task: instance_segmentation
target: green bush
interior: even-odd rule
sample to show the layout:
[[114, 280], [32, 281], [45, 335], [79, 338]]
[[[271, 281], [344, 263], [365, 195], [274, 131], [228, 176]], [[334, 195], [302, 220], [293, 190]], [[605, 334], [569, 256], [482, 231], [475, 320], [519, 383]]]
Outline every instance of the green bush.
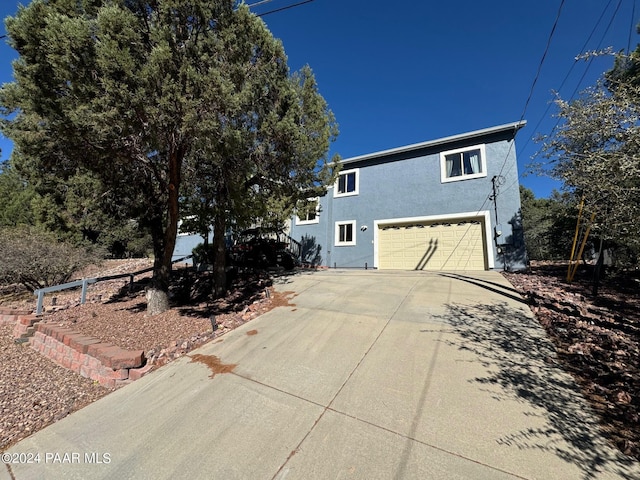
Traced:
[[194, 265], [204, 264], [213, 265], [215, 262], [215, 249], [213, 244], [206, 245], [206, 247], [203, 243], [199, 243], [192, 251]]

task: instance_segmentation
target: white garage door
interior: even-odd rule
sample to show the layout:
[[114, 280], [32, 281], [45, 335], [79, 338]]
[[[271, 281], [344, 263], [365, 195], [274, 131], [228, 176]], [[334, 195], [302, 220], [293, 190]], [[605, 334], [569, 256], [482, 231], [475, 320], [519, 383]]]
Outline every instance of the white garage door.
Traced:
[[430, 223], [426, 222], [409, 224], [383, 225], [379, 226], [378, 237], [378, 268], [383, 269], [426, 270], [487, 270], [487, 260], [484, 230], [482, 221], [477, 219], [462, 221], [457, 219], [450, 222], [443, 221]]

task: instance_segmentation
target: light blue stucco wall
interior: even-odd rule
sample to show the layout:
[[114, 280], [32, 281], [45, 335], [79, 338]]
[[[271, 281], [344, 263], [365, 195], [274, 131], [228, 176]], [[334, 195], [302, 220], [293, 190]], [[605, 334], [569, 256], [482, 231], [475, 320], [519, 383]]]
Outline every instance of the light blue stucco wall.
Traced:
[[[525, 267], [526, 257], [519, 222], [520, 205], [518, 172], [513, 140], [502, 134], [483, 138], [476, 138], [419, 150], [350, 162], [346, 161], [342, 171], [359, 168], [359, 195], [334, 198], [334, 189], [330, 188], [325, 196], [320, 198], [319, 224], [299, 225], [293, 220], [292, 237], [298, 240], [312, 239], [320, 248], [321, 265], [333, 267], [373, 268], [375, 221], [398, 218], [439, 216], [473, 212], [490, 217], [488, 248], [493, 250], [493, 268], [516, 270]], [[487, 177], [441, 183], [440, 152], [481, 144], [485, 146]], [[335, 222], [356, 220], [356, 246], [334, 246]], [[497, 205], [498, 223], [509, 238], [494, 242], [493, 234], [496, 223], [496, 205], [493, 200], [493, 177], [498, 185]], [[496, 245], [505, 241], [510, 244], [505, 246]], [[511, 224], [517, 227], [512, 232]]]
[[[172, 261], [175, 261], [184, 257], [192, 255], [193, 249], [198, 245], [204, 242], [204, 238], [197, 234], [179, 234], [176, 239], [176, 243], [172, 257]], [[191, 258], [185, 261], [185, 263], [190, 265], [193, 263]], [[210, 244], [213, 240], [213, 236], [210, 232], [209, 239]]]

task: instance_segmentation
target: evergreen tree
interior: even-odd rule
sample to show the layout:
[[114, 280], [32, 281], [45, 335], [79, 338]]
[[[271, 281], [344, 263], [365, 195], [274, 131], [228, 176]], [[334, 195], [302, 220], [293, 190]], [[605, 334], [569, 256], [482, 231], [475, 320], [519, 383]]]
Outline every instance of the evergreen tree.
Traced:
[[35, 220], [32, 203], [36, 195], [34, 191], [24, 180], [12, 166], [9, 161], [0, 164], [0, 227], [7, 227], [28, 226], [34, 225]]
[[570, 255], [576, 224], [577, 203], [572, 195], [568, 193], [560, 193], [554, 190], [550, 198], [536, 198], [532, 191], [520, 185], [521, 210], [525, 239], [528, 255], [531, 260], [566, 260]]
[[[225, 234], [231, 225], [241, 230], [255, 224], [281, 229], [298, 201], [323, 193], [335, 178], [337, 156], [330, 163], [327, 154], [330, 143], [338, 133], [333, 115], [320, 94], [310, 68], [306, 67], [292, 76], [276, 64], [274, 72], [267, 69], [253, 69], [237, 77], [238, 82], [227, 104], [238, 110], [228, 112], [220, 129], [221, 142], [203, 144], [200, 153], [202, 158], [192, 157], [190, 186], [192, 193], [189, 213], [195, 216], [195, 223], [203, 233], [213, 219], [214, 232], [216, 296], [223, 294], [225, 283]], [[272, 57], [284, 59], [284, 53], [279, 44], [274, 44]], [[246, 57], [243, 62], [253, 63], [250, 52], [244, 50]], [[264, 95], [264, 84], [269, 78], [269, 95]], [[227, 49], [233, 51], [234, 45], [228, 45]], [[201, 158], [212, 159], [209, 163]]]
[[[0, 88], [0, 107], [5, 116], [1, 131], [15, 142], [15, 165], [22, 171], [54, 175], [59, 181], [69, 181], [79, 170], [90, 172], [99, 180], [98, 189], [152, 236], [155, 261], [148, 308], [151, 314], [167, 310], [171, 260], [176, 238], [183, 178], [204, 168], [216, 179], [213, 204], [219, 213], [227, 210], [240, 193], [233, 188], [242, 177], [247, 183], [247, 164], [264, 160], [281, 166], [281, 180], [291, 168], [289, 156], [317, 155], [315, 162], [327, 153], [320, 148], [300, 153], [304, 145], [281, 138], [297, 129], [276, 119], [291, 119], [285, 113], [301, 100], [280, 87], [289, 74], [282, 45], [272, 37], [261, 20], [230, 0], [35, 0], [6, 21], [10, 42], [20, 55], [14, 66], [15, 81]], [[263, 134], [263, 141], [256, 144], [255, 132]]]

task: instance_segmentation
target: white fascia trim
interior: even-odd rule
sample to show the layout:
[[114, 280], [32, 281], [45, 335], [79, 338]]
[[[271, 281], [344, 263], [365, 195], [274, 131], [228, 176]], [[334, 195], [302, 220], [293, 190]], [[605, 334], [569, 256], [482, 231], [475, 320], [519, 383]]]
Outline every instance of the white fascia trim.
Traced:
[[357, 156], [341, 160], [339, 163], [346, 165], [350, 163], [377, 158], [394, 154], [403, 153], [428, 147], [433, 147], [448, 144], [459, 141], [470, 140], [474, 138], [478, 138], [505, 131], [512, 130], [515, 136], [517, 132], [527, 124], [526, 120], [511, 123], [483, 129], [424, 142], [409, 145]]
[[491, 222], [490, 211], [486, 210], [485, 211], [465, 212], [450, 214], [444, 214], [428, 216], [395, 218], [387, 219], [374, 220], [374, 268], [378, 268], [379, 264], [379, 240], [378, 236], [380, 227], [388, 225], [392, 225], [400, 223], [409, 223], [432, 222], [446, 220], [450, 220], [476, 218], [484, 221], [485, 229], [485, 240], [487, 247], [487, 261], [489, 270], [495, 269], [495, 262], [492, 233], [493, 229]]

